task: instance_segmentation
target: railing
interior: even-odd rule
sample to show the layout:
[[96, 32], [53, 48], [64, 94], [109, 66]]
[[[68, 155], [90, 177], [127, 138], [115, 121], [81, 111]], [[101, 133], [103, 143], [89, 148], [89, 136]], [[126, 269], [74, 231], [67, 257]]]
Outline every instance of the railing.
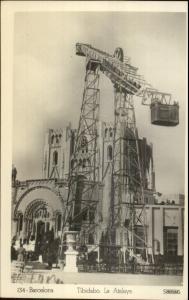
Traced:
[[78, 268], [79, 272], [92, 272], [113, 273], [125, 273], [144, 274], [165, 275], [182, 275], [183, 273], [183, 265], [181, 264], [164, 264], [160, 265], [150, 264], [149, 265], [145, 264], [141, 265], [138, 264], [134, 266], [135, 265], [127, 264], [114, 265], [102, 264], [104, 263], [90, 265], [86, 263], [82, 263], [84, 264], [78, 264]]

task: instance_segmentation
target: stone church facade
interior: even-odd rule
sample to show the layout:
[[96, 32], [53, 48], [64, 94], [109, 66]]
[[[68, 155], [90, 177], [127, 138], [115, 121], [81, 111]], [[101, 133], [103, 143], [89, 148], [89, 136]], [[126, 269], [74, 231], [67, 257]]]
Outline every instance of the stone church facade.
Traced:
[[[76, 132], [70, 125], [65, 128], [57, 130], [49, 129], [45, 136], [43, 167], [43, 174], [42, 179], [37, 179], [22, 181], [16, 180], [16, 171], [12, 177], [12, 238], [21, 239], [27, 239], [32, 236], [36, 239], [38, 235], [53, 230], [55, 237], [61, 237], [62, 224], [66, 207], [66, 203], [68, 192], [68, 176], [70, 169], [74, 163], [73, 158], [74, 143]], [[141, 139], [140, 142], [142, 170], [145, 181], [145, 195], [147, 222], [148, 243], [150, 244], [155, 254], [159, 253], [164, 254], [168, 252], [172, 255], [183, 256], [184, 230], [184, 204], [178, 197], [176, 204], [172, 198], [169, 202], [160, 203], [154, 198], [155, 188], [155, 177], [152, 145], [148, 145], [146, 139]], [[83, 221], [82, 233], [83, 241], [87, 246], [89, 251], [93, 250], [98, 252], [98, 245], [108, 225], [110, 203], [111, 185], [111, 167], [113, 139], [113, 127], [111, 123], [99, 122], [99, 139], [98, 152], [100, 164], [99, 175], [99, 201], [95, 215], [95, 221], [97, 225], [92, 231], [88, 230]], [[117, 244], [122, 246], [122, 250], [125, 254], [126, 234], [126, 230], [123, 226], [117, 229]], [[81, 160], [81, 169], [87, 168], [87, 161], [85, 157], [85, 153], [82, 153], [79, 159]], [[139, 235], [141, 228], [136, 223], [136, 230]], [[140, 206], [137, 210], [140, 211]]]

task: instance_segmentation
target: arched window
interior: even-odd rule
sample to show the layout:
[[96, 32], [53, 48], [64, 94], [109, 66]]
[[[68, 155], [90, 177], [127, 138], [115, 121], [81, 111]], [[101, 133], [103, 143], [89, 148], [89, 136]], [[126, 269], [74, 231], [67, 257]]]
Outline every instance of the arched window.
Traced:
[[92, 222], [93, 222], [95, 218], [95, 214], [94, 210], [90, 210], [89, 213], [89, 221]]
[[72, 159], [71, 162], [71, 169], [75, 168], [74, 167], [74, 159]]
[[109, 128], [109, 136], [112, 137], [113, 137], [113, 133], [112, 128]]
[[83, 159], [83, 168], [87, 167], [86, 166], [86, 159]]
[[86, 136], [82, 136], [81, 139], [80, 145], [82, 150], [82, 153], [86, 152], [84, 151], [88, 152], [88, 141]]
[[86, 221], [88, 217], [88, 210], [87, 210], [83, 212], [83, 216], [81, 217], [83, 217], [83, 221]]
[[56, 135], [56, 143], [60, 142], [59, 141], [58, 135]]
[[51, 140], [51, 144], [53, 144], [54, 140], [54, 135], [52, 135]]
[[60, 231], [61, 229], [61, 215], [59, 214], [57, 218], [57, 231]]
[[22, 231], [23, 225], [23, 214], [20, 214], [19, 217], [19, 232]]
[[113, 156], [112, 146], [110, 144], [107, 149], [107, 158], [108, 160], [112, 160]]
[[107, 137], [107, 135], [108, 129], [106, 127], [105, 132], [105, 137]]
[[54, 151], [53, 156], [53, 164], [56, 165], [57, 165], [58, 161], [58, 152], [56, 151]]
[[46, 225], [46, 232], [49, 232], [50, 226], [49, 222], [47, 222]]
[[92, 234], [90, 233], [88, 238], [88, 242], [90, 245], [94, 244], [94, 238]]

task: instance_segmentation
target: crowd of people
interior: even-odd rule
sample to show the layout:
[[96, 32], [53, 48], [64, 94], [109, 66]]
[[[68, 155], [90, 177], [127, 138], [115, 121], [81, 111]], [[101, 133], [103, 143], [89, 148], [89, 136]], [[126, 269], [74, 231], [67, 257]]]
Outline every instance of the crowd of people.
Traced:
[[[31, 236], [30, 239], [24, 239], [16, 240], [16, 238], [13, 238], [11, 248], [11, 261], [17, 261], [26, 263], [30, 261], [38, 261], [39, 263], [46, 264], [47, 268], [51, 269], [53, 264], [58, 265], [58, 258], [60, 246], [60, 238], [54, 238], [53, 230], [47, 233], [36, 236], [38, 237]], [[110, 270], [112, 265], [124, 265], [123, 254], [120, 249], [114, 250], [116, 249], [108, 249], [108, 252], [103, 250], [103, 255], [98, 263], [105, 264]], [[88, 253], [87, 248], [88, 247], [77, 249], [79, 254], [77, 258], [77, 264], [97, 265], [97, 252]], [[128, 252], [126, 252], [125, 259], [125, 264], [129, 265], [132, 273], [136, 273], [138, 263], [142, 266], [145, 262], [145, 258], [141, 255], [134, 255], [130, 256]], [[66, 258], [63, 256], [62, 260]], [[158, 263], [159, 265], [160, 263], [159, 258]]]
[[54, 239], [53, 235], [51, 234], [47, 234], [49, 235], [44, 234], [43, 236], [37, 239], [33, 236], [32, 235], [30, 239], [23, 239], [17, 240], [13, 238], [11, 246], [11, 261], [15, 261], [16, 260], [20, 262], [24, 262], [25, 263], [29, 261], [38, 261], [42, 263], [47, 263], [49, 268], [51, 269], [54, 262], [57, 266], [58, 260], [58, 252], [60, 243], [60, 239], [58, 238]]
[[12, 241], [11, 248], [11, 261], [15, 260], [19, 261], [23, 261], [23, 262], [32, 258], [35, 252], [35, 240], [34, 236], [31, 236], [31, 238], [29, 240], [20, 238], [19, 240], [16, 240], [15, 236]]

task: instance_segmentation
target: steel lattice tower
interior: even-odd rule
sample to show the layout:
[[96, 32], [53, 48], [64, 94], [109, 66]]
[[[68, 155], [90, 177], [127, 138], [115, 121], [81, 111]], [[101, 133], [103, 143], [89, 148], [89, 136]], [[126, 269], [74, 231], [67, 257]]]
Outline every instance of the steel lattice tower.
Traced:
[[68, 194], [64, 219], [63, 233], [67, 223], [71, 225], [66, 228], [77, 230], [82, 234], [82, 230], [86, 228], [88, 232], [95, 230], [96, 225], [95, 221], [96, 215], [96, 210], [99, 199], [99, 165], [98, 140], [99, 103], [100, 98], [99, 87], [99, 70], [100, 66], [98, 61], [92, 60], [87, 57], [86, 60], [86, 70], [84, 91], [78, 128], [74, 145], [74, 151], [72, 159], [68, 187]]
[[[116, 228], [120, 227], [121, 228], [126, 227], [128, 236], [126, 248], [133, 252], [134, 246], [134, 238], [137, 238], [134, 231], [134, 226], [138, 220], [143, 227], [145, 232], [145, 210], [141, 211], [140, 215], [136, 215], [135, 205], [140, 204], [144, 205], [144, 192], [140, 159], [139, 155], [138, 134], [136, 126], [135, 113], [133, 101], [133, 96], [130, 94], [125, 92], [122, 87], [115, 86], [114, 89], [115, 101], [114, 105], [115, 109], [114, 116], [114, 133], [113, 152], [112, 175], [111, 209], [111, 244], [116, 246]], [[146, 231], [144, 234], [145, 238], [144, 242], [146, 247]], [[144, 218], [141, 218], [142, 214]]]

